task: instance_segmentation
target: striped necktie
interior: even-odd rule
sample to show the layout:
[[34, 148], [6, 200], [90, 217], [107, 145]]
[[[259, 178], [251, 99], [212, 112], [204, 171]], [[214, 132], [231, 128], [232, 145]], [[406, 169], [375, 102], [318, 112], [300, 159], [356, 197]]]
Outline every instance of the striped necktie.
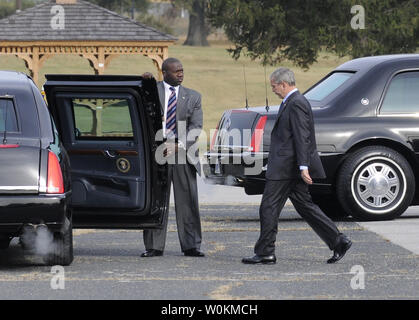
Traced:
[[176, 92], [174, 87], [170, 87], [171, 93], [170, 98], [169, 96], [168, 104], [166, 120], [166, 128], [168, 132], [168, 135], [173, 136], [171, 135], [177, 136], [176, 123], [176, 107], [177, 105]]

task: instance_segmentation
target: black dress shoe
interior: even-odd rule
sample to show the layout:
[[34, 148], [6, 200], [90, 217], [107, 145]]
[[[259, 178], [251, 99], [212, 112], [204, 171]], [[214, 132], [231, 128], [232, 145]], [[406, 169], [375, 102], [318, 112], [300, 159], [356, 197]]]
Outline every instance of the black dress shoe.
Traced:
[[148, 257], [161, 256], [163, 255], [163, 251], [159, 250], [151, 249], [150, 250], [146, 250], [145, 252], [141, 254], [141, 257]]
[[334, 254], [333, 255], [327, 262], [329, 264], [335, 263], [343, 258], [343, 257], [349, 249], [351, 247], [352, 243], [346, 236], [343, 236], [334, 250]]
[[256, 255], [252, 257], [243, 258], [242, 261], [242, 263], [247, 264], [260, 264], [258, 263], [267, 264], [275, 264], [276, 262], [276, 257], [275, 255], [261, 256]]
[[184, 253], [185, 256], [200, 257], [204, 257], [205, 255], [204, 253], [196, 249], [187, 249], [189, 250], [185, 250]]

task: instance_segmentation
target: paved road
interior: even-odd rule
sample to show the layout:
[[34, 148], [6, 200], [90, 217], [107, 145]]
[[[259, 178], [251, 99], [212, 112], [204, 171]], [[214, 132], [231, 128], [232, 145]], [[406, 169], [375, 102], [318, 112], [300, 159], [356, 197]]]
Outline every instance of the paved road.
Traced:
[[[385, 239], [388, 240], [409, 250], [416, 254], [419, 254], [419, 207], [411, 207], [403, 214], [401, 218], [391, 222], [367, 222], [359, 223], [360, 226], [370, 231], [377, 233]], [[261, 195], [247, 196], [242, 188], [216, 185], [208, 185], [203, 179], [198, 179], [198, 185], [201, 203], [208, 204], [228, 204], [232, 205], [237, 204], [248, 204], [259, 205], [261, 200]], [[171, 202], [173, 205], [173, 196]], [[289, 201], [287, 205], [291, 205]]]
[[419, 210], [410, 210], [406, 218], [384, 223], [384, 227], [356, 223], [350, 220], [338, 222], [338, 227], [352, 238], [354, 243], [347, 256], [336, 265], [325, 264], [331, 253], [312, 230], [297, 216], [292, 206], [287, 206], [280, 220], [277, 248], [277, 265], [242, 265], [241, 258], [252, 254], [253, 245], [258, 236], [259, 224], [257, 217], [258, 204], [245, 204], [201, 205], [204, 238], [202, 249], [207, 254], [205, 258], [184, 257], [180, 251], [177, 236], [173, 208], [170, 213], [170, 220], [167, 247], [164, 256], [146, 259], [139, 256], [143, 250], [142, 231], [106, 230], [74, 230], [75, 259], [72, 265], [65, 268], [65, 289], [52, 289], [51, 281], [55, 275], [51, 273], [51, 268], [43, 265], [41, 257], [25, 255], [15, 240], [9, 249], [0, 253], [0, 299], [171, 299], [175, 300], [242, 299], [419, 299], [419, 256], [385, 236], [369, 231], [375, 228], [390, 228], [407, 222], [411, 225], [419, 223]]

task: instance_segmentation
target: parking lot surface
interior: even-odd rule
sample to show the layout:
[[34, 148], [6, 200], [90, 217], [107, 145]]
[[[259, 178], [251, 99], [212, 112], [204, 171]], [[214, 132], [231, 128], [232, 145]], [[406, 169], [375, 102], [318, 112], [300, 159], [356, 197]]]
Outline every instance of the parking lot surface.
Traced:
[[[338, 228], [352, 239], [353, 246], [339, 263], [331, 265], [325, 263], [332, 253], [305, 222], [297, 215], [292, 206], [286, 206], [280, 219], [276, 253], [278, 261], [276, 265], [245, 265], [241, 263], [242, 257], [253, 255], [253, 246], [259, 235], [258, 204], [224, 204], [201, 204], [203, 239], [202, 249], [207, 255], [203, 258], [186, 257], [181, 253], [177, 235], [174, 210], [171, 206], [166, 250], [163, 257], [141, 258], [143, 250], [142, 231], [126, 230], [88, 230], [78, 229], [74, 231], [74, 261], [70, 266], [57, 270], [45, 266], [39, 256], [25, 254], [14, 238], [10, 248], [0, 253], [0, 299], [98, 299], [183, 300], [300, 299], [419, 299], [419, 256], [369, 227], [349, 219], [337, 222]], [[396, 227], [405, 221], [410, 225], [419, 222], [419, 210], [412, 209], [406, 217], [384, 223], [389, 230], [392, 224]]]

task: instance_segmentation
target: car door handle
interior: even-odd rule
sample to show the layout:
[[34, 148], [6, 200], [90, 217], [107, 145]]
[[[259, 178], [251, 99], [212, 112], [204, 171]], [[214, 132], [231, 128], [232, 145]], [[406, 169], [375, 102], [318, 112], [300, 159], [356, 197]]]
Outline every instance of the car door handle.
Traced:
[[106, 157], [107, 155], [107, 157], [112, 159], [116, 157], [117, 155], [115, 151], [105, 150], [104, 151]]

